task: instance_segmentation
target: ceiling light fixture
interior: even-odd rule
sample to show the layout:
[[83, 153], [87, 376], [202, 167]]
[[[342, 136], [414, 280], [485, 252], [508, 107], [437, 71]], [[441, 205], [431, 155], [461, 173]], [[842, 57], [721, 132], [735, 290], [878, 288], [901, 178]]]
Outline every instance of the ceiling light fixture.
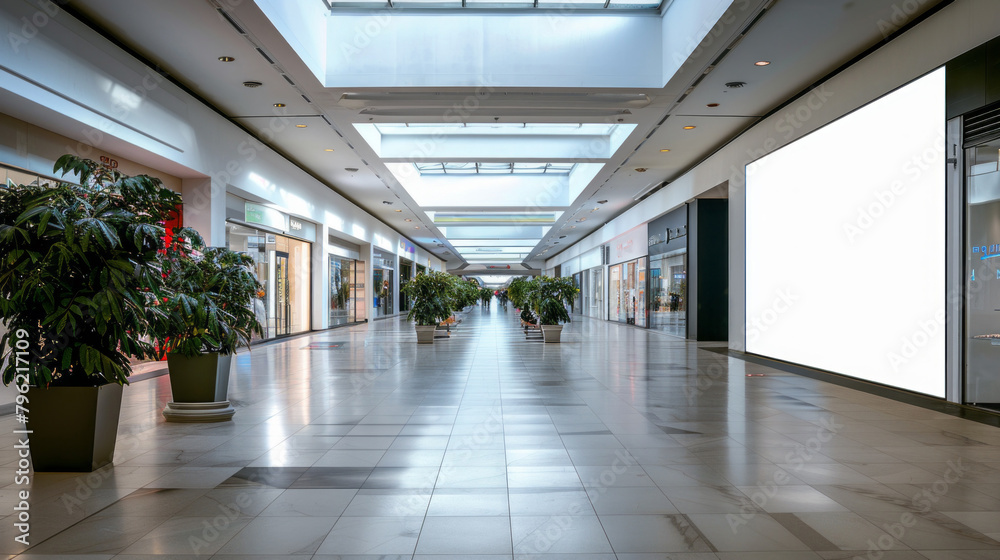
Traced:
[[334, 152], [335, 150], [331, 148], [327, 148], [323, 150], [326, 152]]
[[412, 222], [412, 219], [406, 218], [408, 219], [404, 219], [405, 222]]
[[762, 67], [770, 65], [771, 63], [770, 61], [766, 61], [762, 60], [754, 63], [755, 66]]
[[276, 108], [282, 108], [286, 107], [286, 104], [284, 103], [275, 103], [272, 105]]
[[696, 126], [692, 125], [688, 125], [683, 127], [684, 130], [692, 130], [696, 128]]
[[400, 213], [404, 211], [401, 209], [395, 209], [394, 211]]
[[609, 201], [607, 200], [600, 200], [596, 202], [599, 204], [605, 204]]
[[393, 203], [394, 202], [384, 200], [384, 201], [381, 202], [386, 205], [392, 205]]
[[305, 128], [309, 125], [301, 124], [295, 124], [296, 128]]
[[229, 56], [221, 56], [217, 58], [219, 59], [218, 60], [222, 62], [234, 62], [236, 58]]
[[667, 153], [671, 151], [670, 149], [660, 149], [659, 151], [662, 153]]
[[734, 82], [729, 82], [725, 83], [725, 87], [731, 89], [737, 89], [747, 86], [746, 82], [738, 81], [732, 81]]
[[586, 221], [587, 218], [585, 217], [583, 217], [579, 219], [578, 218], [577, 222], [582, 222]]
[[357, 168], [345, 168], [345, 171], [352, 173], [359, 171], [359, 169]]
[[414, 226], [414, 229], [420, 229], [420, 226]]
[[255, 88], [259, 87], [263, 85], [262, 82], [258, 81], [244, 81], [242, 85], [245, 87], [250, 88]]
[[566, 235], [563, 235], [559, 237], [559, 239], [563, 239], [567, 237]]
[[715, 108], [719, 106], [719, 103], [710, 103], [706, 105], [706, 106], [710, 108]]

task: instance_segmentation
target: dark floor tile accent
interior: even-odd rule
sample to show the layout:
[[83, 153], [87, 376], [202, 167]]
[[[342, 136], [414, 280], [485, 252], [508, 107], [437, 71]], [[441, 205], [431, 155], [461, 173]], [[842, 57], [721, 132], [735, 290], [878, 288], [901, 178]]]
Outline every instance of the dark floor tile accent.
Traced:
[[289, 488], [291, 484], [308, 470], [304, 467], [245, 467], [236, 473], [219, 486], [223, 487], [246, 486], [261, 486], [284, 489]]
[[743, 360], [747, 362], [767, 366], [779, 370], [880, 396], [908, 404], [1000, 428], [1000, 413], [969, 406], [951, 403], [942, 399], [908, 391], [839, 374], [807, 367], [721, 347], [702, 347], [703, 350]]
[[701, 433], [699, 432], [684, 430], [667, 426], [656, 426], [666, 434], [686, 434], [701, 435]]
[[609, 430], [585, 431], [575, 431], [571, 429], [563, 431], [561, 430], [557, 432], [561, 435], [615, 435]]
[[291, 489], [361, 489], [373, 469], [365, 467], [311, 467], [287, 488]]
[[770, 513], [771, 517], [811, 549], [815, 551], [832, 551], [841, 549], [837, 545], [831, 542], [802, 520], [792, 513]]

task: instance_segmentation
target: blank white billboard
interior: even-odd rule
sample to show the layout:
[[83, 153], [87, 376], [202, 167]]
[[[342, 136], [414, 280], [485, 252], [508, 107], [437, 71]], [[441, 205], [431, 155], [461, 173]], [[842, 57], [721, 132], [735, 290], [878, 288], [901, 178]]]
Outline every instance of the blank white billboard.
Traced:
[[746, 166], [746, 347], [748, 352], [935, 396], [945, 396], [945, 73], [943, 67]]

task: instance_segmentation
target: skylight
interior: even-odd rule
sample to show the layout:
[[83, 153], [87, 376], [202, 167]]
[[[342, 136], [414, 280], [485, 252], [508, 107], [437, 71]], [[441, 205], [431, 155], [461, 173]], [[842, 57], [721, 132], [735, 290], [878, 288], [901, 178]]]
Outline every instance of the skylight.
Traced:
[[429, 9], [480, 9], [527, 10], [588, 10], [645, 10], [652, 11], [660, 8], [663, 2], [652, 0], [648, 1], [636, 0], [629, 1], [613, 0], [343, 0], [322, 0], [331, 11], [342, 9]]
[[439, 175], [443, 174], [452, 175], [499, 174], [533, 174], [568, 175], [574, 169], [575, 163], [522, 163], [518, 162], [506, 163], [493, 163], [466, 162], [462, 163], [413, 163], [420, 175]]

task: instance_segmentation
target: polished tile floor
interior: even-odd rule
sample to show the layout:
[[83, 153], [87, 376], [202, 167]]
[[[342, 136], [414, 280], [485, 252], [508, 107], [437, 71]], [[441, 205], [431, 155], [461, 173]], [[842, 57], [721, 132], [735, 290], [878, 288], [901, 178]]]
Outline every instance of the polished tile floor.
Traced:
[[[89, 474], [34, 474], [31, 489], [29, 549], [14, 541], [18, 485], [0, 488], [0, 551], [9, 557], [40, 559], [296, 559], [781, 560], [1000, 560], [1000, 429], [726, 357], [701, 345], [632, 327], [580, 318], [566, 327], [561, 346], [525, 340], [510, 309], [472, 310], [448, 339], [417, 347], [412, 327], [395, 318], [262, 346], [239, 355], [230, 394], [238, 411], [232, 423], [165, 424], [160, 413], [170, 394], [166, 377], [136, 382], [126, 390], [114, 467]], [[12, 483], [17, 462], [13, 436], [3, 436], [0, 460]], [[0, 433], [9, 434], [17, 426], [10, 417], [0, 420]]]

